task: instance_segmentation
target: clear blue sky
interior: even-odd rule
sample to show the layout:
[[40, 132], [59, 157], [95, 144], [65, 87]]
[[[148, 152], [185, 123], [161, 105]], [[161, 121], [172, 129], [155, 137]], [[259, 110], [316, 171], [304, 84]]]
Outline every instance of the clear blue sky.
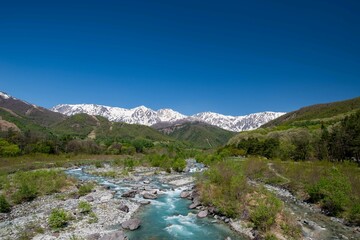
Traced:
[[128, 108], [143, 105], [156, 109], [168, 107], [187, 114], [205, 111], [213, 111], [225, 114], [240, 115], [267, 110], [280, 111], [290, 111], [306, 105], [352, 98], [360, 95], [360, 1], [287, 0], [217, 1], [168, 1], [139, 1], [135, 0], [123, 1], [20, 1], [2, 1], [0, 9], [0, 90], [33, 103], [47, 107], [62, 103], [94, 103]]

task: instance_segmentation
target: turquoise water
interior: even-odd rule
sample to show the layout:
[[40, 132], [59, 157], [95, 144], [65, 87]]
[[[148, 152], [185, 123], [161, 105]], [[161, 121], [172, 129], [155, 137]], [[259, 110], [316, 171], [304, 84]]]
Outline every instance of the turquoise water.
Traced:
[[[147, 205], [141, 207], [136, 217], [141, 220], [141, 226], [138, 230], [125, 232], [130, 240], [145, 239], [157, 240], [170, 239], [180, 239], [178, 240], [193, 239], [220, 240], [229, 237], [233, 240], [239, 240], [244, 239], [235, 234], [229, 227], [224, 224], [213, 222], [214, 218], [207, 218], [201, 219], [196, 216], [198, 211], [187, 209], [191, 202], [189, 200], [180, 198], [181, 189], [170, 190], [171, 186], [158, 182], [154, 176], [152, 182], [153, 187], [167, 189], [166, 193], [161, 195], [155, 200], [151, 200], [151, 204]], [[137, 184], [130, 182], [124, 182], [117, 184], [109, 182], [108, 179], [84, 173], [81, 169], [74, 169], [65, 172], [68, 174], [81, 180], [88, 180], [97, 181], [99, 184], [108, 186], [113, 190], [117, 191], [116, 197], [120, 198], [120, 194], [132, 188], [130, 187]], [[143, 200], [137, 196], [134, 200]]]
[[215, 240], [224, 239], [230, 236], [232, 240], [241, 238], [233, 233], [226, 225], [220, 224], [212, 223], [213, 219], [206, 218], [202, 219], [196, 218], [197, 211], [187, 209], [191, 201], [180, 198], [180, 189], [163, 195], [150, 205], [148, 205], [137, 215], [142, 221], [141, 228], [135, 231], [126, 233], [130, 239], [155, 239], [159, 240], [168, 239], [198, 239]]

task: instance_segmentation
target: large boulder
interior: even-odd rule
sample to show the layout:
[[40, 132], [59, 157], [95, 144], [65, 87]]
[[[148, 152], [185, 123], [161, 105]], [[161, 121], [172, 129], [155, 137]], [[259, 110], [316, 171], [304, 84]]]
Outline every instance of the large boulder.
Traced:
[[197, 217], [201, 218], [205, 218], [208, 214], [208, 210], [202, 210], [204, 211], [200, 211], [197, 215]]
[[140, 223], [141, 223], [139, 219], [133, 218], [135, 219], [131, 219], [126, 221], [121, 224], [121, 225], [124, 229], [128, 229], [132, 231], [135, 230], [140, 227]]
[[132, 190], [128, 191], [122, 194], [121, 197], [132, 198], [134, 198], [137, 192], [136, 190]]
[[122, 204], [117, 208], [120, 210], [127, 213], [129, 212], [129, 207], [127, 205], [123, 204]]
[[189, 191], [183, 191], [180, 193], [180, 197], [182, 198], [186, 198], [190, 196], [191, 192]]
[[120, 230], [107, 234], [100, 238], [100, 240], [128, 240], [128, 239], [125, 235], [123, 231]]
[[156, 195], [148, 193], [145, 193], [143, 196], [144, 199], [155, 199], [158, 197]]
[[193, 202], [189, 207], [190, 209], [194, 209], [199, 206], [200, 206], [200, 202], [197, 200]]

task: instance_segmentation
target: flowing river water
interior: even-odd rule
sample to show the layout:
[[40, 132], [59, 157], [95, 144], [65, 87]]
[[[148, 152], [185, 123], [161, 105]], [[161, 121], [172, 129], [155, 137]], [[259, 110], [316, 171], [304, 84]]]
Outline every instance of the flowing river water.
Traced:
[[[229, 237], [233, 240], [245, 240], [234, 232], [226, 225], [209, 218], [198, 218], [196, 215], [198, 211], [189, 209], [190, 201], [180, 197], [180, 193], [185, 188], [180, 188], [173, 189], [174, 186], [161, 182], [156, 176], [149, 176], [150, 180], [149, 187], [164, 190], [164, 194], [159, 195], [157, 199], [151, 200], [151, 204], [142, 206], [138, 212], [136, 217], [141, 220], [141, 227], [134, 231], [125, 232], [130, 240], [137, 239], [177, 239], [181, 240], [188, 239], [201, 239], [214, 240], [225, 239]], [[115, 197], [121, 198], [121, 194], [129, 190], [133, 187], [138, 186], [137, 182], [124, 180], [120, 182], [115, 183], [106, 178], [93, 175], [86, 173], [82, 168], [65, 171], [66, 173], [80, 180], [89, 181], [95, 181], [99, 184], [108, 187], [112, 190], [116, 191]], [[144, 200], [137, 195], [133, 200], [138, 201]]]

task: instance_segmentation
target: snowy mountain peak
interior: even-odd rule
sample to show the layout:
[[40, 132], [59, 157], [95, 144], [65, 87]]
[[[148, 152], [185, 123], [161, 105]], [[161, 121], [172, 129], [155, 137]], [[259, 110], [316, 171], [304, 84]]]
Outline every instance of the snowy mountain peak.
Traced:
[[156, 111], [144, 106], [141, 106], [129, 109], [92, 104], [61, 104], [50, 109], [53, 111], [62, 113], [66, 115], [72, 115], [80, 113], [86, 113], [90, 115], [99, 115], [107, 118], [111, 121], [122, 122], [133, 124], [138, 124], [150, 126], [162, 122], [174, 123], [180, 120], [187, 121], [199, 121], [231, 131], [238, 132], [248, 130], [255, 129], [268, 122], [284, 114], [281, 112], [265, 112], [255, 113], [244, 116], [228, 116], [212, 112], [204, 112], [189, 116], [184, 115], [171, 109], [160, 109]]
[[1, 92], [0, 90], [0, 97], [4, 99], [5, 99], [14, 98], [8, 94], [4, 92]]

